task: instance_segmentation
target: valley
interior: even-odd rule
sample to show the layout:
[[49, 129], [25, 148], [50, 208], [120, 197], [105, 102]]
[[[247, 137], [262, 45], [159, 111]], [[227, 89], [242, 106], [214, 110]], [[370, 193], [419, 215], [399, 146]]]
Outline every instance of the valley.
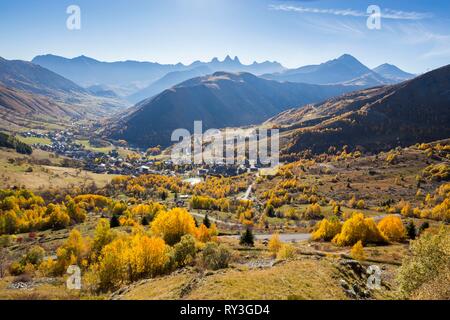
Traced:
[[[48, 55], [36, 57], [32, 62], [0, 59], [0, 168], [0, 299], [52, 299], [147, 300], [151, 299], [198, 300], [292, 300], [449, 299], [450, 146], [449, 117], [449, 65], [415, 76], [387, 63], [371, 70], [349, 54], [321, 64], [288, 69], [273, 61], [243, 65], [238, 58], [170, 65], [133, 61], [105, 63], [85, 56], [69, 59]], [[268, 128], [280, 130], [280, 163], [270, 175], [261, 163], [176, 164], [171, 157], [170, 133], [180, 127], [191, 131], [195, 121], [202, 120], [204, 128]], [[81, 273], [81, 291], [67, 288], [68, 266], [77, 266]], [[374, 286], [369, 280], [373, 268], [381, 270], [379, 286]]]

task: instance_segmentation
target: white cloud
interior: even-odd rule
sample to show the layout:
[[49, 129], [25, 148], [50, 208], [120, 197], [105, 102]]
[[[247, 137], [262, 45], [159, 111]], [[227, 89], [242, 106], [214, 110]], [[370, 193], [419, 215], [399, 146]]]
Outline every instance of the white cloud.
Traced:
[[[273, 10], [282, 11], [304, 13], [321, 14], [325, 14], [341, 16], [360, 17], [367, 17], [370, 15], [365, 12], [352, 9], [326, 9], [306, 7], [299, 6], [285, 5], [269, 5], [269, 9]], [[410, 11], [412, 12], [394, 10], [390, 9], [384, 9], [381, 14], [382, 18], [388, 19], [401, 20], [420, 20], [432, 17], [432, 14], [428, 13]]]

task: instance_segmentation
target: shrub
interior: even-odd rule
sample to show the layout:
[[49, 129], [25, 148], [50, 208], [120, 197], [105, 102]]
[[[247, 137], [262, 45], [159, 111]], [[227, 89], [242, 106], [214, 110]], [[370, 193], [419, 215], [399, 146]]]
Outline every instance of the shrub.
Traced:
[[41, 263], [45, 255], [45, 251], [42, 247], [38, 246], [32, 246], [28, 251], [25, 256], [20, 260], [23, 265], [30, 264], [37, 266]]
[[423, 170], [423, 175], [428, 178], [433, 180], [440, 181], [448, 181], [450, 178], [450, 166], [446, 163], [440, 163], [438, 164], [430, 165]]
[[106, 219], [100, 219], [97, 225], [94, 233], [94, 237], [92, 245], [92, 250], [95, 255], [98, 256], [103, 248], [105, 246], [110, 243], [114, 239], [114, 235], [112, 231], [110, 226], [110, 222]]
[[51, 272], [58, 275], [61, 275], [66, 272], [68, 266], [77, 264], [81, 268], [87, 266], [87, 261], [90, 251], [90, 244], [89, 239], [83, 238], [80, 232], [76, 228], [70, 232], [68, 239], [62, 246], [58, 248], [56, 253], [57, 257], [55, 268], [56, 269]]
[[268, 244], [268, 247], [269, 251], [276, 255], [282, 246], [283, 244], [281, 241], [278, 233], [275, 233], [271, 238]]
[[447, 227], [442, 226], [438, 232], [434, 234], [430, 232], [425, 233], [417, 240], [411, 241], [410, 247], [411, 255], [406, 257], [399, 269], [397, 278], [401, 294], [403, 298], [410, 298], [415, 296], [426, 295], [428, 299], [448, 299], [448, 291], [446, 296], [440, 296], [443, 287], [449, 289], [450, 285], [449, 273], [450, 275], [450, 234]]
[[342, 227], [342, 223], [336, 218], [332, 218], [330, 219], [324, 219], [317, 224], [317, 229], [312, 234], [312, 239], [317, 241], [318, 240], [331, 241], [335, 236], [341, 232]]
[[363, 244], [372, 243], [384, 243], [387, 241], [384, 237], [380, 232], [377, 227], [377, 226], [372, 218], [364, 218], [364, 215], [361, 213], [355, 213], [351, 218], [344, 222], [341, 233], [335, 236], [332, 241], [340, 246], [353, 245], [360, 240], [361, 240]]
[[217, 229], [215, 224], [211, 224], [213, 225], [208, 229], [203, 223], [198, 229], [197, 227], [195, 234], [196, 234], [196, 238], [201, 242], [205, 243], [211, 241], [215, 241], [218, 233]]
[[278, 261], [279, 260], [288, 260], [294, 258], [296, 250], [295, 247], [289, 244], [283, 244], [278, 252], [276, 257]]
[[18, 261], [15, 261], [10, 264], [8, 269], [9, 273], [13, 276], [17, 276], [23, 274], [25, 270], [25, 266]]
[[227, 268], [231, 259], [231, 252], [226, 246], [217, 244], [213, 242], [208, 242], [202, 252], [200, 262], [203, 267], [209, 269], [216, 270], [220, 269]]
[[162, 237], [167, 244], [172, 245], [178, 243], [183, 235], [190, 234], [195, 235], [195, 223], [193, 217], [189, 214], [187, 210], [180, 208], [176, 208], [169, 211], [160, 212], [152, 223], [151, 228], [152, 234]]
[[182, 267], [190, 263], [194, 260], [197, 251], [194, 237], [191, 235], [184, 235], [179, 243], [175, 244], [173, 248], [173, 257], [176, 268], [178, 266]]
[[378, 224], [378, 228], [381, 232], [388, 240], [393, 241], [401, 241], [405, 240], [406, 236], [406, 231], [400, 218], [396, 216], [392, 215], [388, 215], [381, 220]]
[[418, 232], [419, 235], [423, 233], [425, 230], [429, 228], [429, 223], [427, 222], [423, 222], [420, 226]]
[[359, 209], [363, 209], [365, 208], [365, 204], [364, 200], [359, 200], [356, 204], [356, 208]]
[[350, 254], [353, 259], [358, 260], [364, 260], [365, 258], [365, 254], [362, 242], [360, 239], [356, 244], [354, 244], [351, 250]]
[[321, 212], [321, 208], [319, 204], [315, 203], [314, 203], [310, 205], [309, 205], [305, 212], [304, 211], [303, 217], [306, 219], [319, 219], [323, 218], [323, 214]]
[[413, 217], [414, 213], [414, 212], [410, 204], [409, 203], [405, 203], [405, 205], [401, 208], [401, 212], [402, 216], [407, 217]]

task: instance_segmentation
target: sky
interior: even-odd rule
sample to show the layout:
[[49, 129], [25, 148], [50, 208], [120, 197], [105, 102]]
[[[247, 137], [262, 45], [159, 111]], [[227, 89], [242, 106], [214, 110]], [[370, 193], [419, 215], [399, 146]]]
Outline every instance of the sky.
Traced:
[[[34, 56], [42, 54], [53, 54], [72, 58], [77, 56], [84, 55], [103, 61], [133, 60], [188, 64], [196, 60], [208, 61], [215, 57], [222, 59], [227, 55], [240, 57], [241, 62], [248, 64], [254, 61], [277, 61], [290, 68], [319, 63], [336, 58], [345, 53], [351, 54], [368, 66], [373, 68], [383, 63], [392, 63], [409, 72], [421, 73], [450, 63], [450, 1], [438, 0], [368, 0], [302, 0], [292, 1], [270, 0], [61, 0], [0, 0], [0, 56], [9, 59], [31, 60]], [[81, 11], [81, 30], [69, 30], [65, 24], [69, 16], [66, 11], [69, 5], [78, 5]], [[367, 25], [369, 5], [377, 5], [381, 10], [381, 29], [369, 29]]]

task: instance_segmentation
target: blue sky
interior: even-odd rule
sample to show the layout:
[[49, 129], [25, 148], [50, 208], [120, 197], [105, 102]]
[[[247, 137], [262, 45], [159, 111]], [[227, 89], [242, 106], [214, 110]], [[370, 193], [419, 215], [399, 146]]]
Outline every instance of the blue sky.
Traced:
[[[282, 1], [277, 0], [70, 0], [0, 0], [0, 55], [8, 59], [30, 60], [36, 55], [49, 53], [70, 57], [85, 55], [104, 61], [128, 60], [155, 61], [162, 63], [190, 63], [195, 60], [209, 60], [214, 57], [224, 58], [227, 54], [239, 57], [244, 64], [255, 61], [276, 60], [289, 68], [326, 61], [349, 52], [371, 68], [385, 62], [394, 63], [407, 71], [419, 73], [450, 63], [450, 2], [437, 0], [412, 0], [378, 1], [351, 0], [347, 1], [325, 0]], [[73, 4], [81, 6], [82, 30], [70, 31], [66, 28], [66, 8]], [[382, 10], [381, 30], [369, 30], [366, 25], [367, 6], [376, 3]]]

